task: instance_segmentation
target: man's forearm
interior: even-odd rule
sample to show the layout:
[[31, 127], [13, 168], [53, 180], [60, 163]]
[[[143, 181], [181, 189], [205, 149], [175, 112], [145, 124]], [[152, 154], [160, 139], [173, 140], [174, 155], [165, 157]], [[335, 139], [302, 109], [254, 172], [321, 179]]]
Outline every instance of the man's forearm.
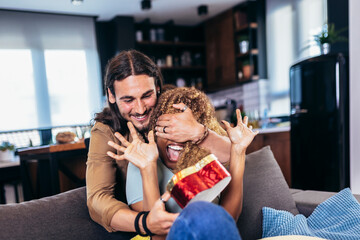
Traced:
[[126, 208], [124, 208], [119, 210], [114, 214], [114, 215], [111, 220], [110, 226], [116, 231], [133, 232], [135, 232], [134, 222], [137, 214], [137, 212], [131, 210]]

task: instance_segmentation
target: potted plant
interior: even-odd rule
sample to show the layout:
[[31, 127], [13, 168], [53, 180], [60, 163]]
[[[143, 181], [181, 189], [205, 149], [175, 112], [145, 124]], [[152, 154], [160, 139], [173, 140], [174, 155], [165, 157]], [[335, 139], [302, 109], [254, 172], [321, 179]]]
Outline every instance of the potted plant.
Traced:
[[337, 42], [346, 41], [348, 39], [340, 34], [348, 29], [344, 28], [339, 30], [335, 30], [335, 25], [331, 23], [329, 24], [324, 24], [322, 31], [318, 34], [314, 36], [316, 41], [320, 47], [321, 54], [326, 54], [330, 52], [331, 44], [333, 44]]
[[251, 78], [252, 72], [252, 66], [250, 64], [250, 60], [248, 59], [246, 59], [242, 61], [242, 67], [243, 77], [245, 80], [249, 80]]
[[10, 161], [14, 159], [14, 155], [15, 147], [14, 145], [7, 141], [0, 143], [0, 161]]

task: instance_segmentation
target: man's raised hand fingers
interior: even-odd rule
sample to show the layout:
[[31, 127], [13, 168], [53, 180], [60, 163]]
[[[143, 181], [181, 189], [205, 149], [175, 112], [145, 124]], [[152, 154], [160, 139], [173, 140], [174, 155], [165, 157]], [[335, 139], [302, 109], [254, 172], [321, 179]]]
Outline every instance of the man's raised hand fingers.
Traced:
[[155, 131], [157, 132], [155, 133], [157, 137], [159, 137], [174, 141], [174, 140], [171, 134], [167, 134], [159, 131]]
[[126, 148], [119, 145], [111, 141], [108, 141], [108, 145], [114, 148], [119, 151], [124, 152], [125, 152]]
[[119, 133], [117, 131], [115, 134], [116, 138], [118, 138], [123, 145], [127, 147], [131, 144]]
[[[156, 126], [160, 127], [169, 126], [171, 122], [170, 121], [170, 115], [169, 117], [167, 116], [165, 116], [165, 115], [167, 114], [163, 115], [162, 114], [159, 118], [156, 123]], [[164, 119], [160, 119], [161, 116], [164, 116], [166, 117], [164, 118], [166, 118], [166, 120]]]
[[[173, 107], [182, 111], [183, 112], [190, 111], [192, 110], [187, 107], [186, 106], [184, 103], [179, 103], [177, 104], [173, 104]], [[185, 111], [184, 109], [185, 107]]]
[[159, 123], [163, 124], [162, 121], [167, 121], [171, 120], [171, 119], [173, 115], [174, 114], [164, 114], [160, 116], [159, 115], [158, 121], [157, 119], [156, 125], [160, 125], [161, 126]]
[[137, 134], [137, 130], [136, 132], [135, 128], [131, 122], [127, 122], [127, 125], [129, 129], [131, 135], [133, 139], [133, 140], [138, 139], [139, 139], [138, 135]]
[[[161, 126], [156, 126], [155, 129], [155, 131], [161, 133], [163, 133], [165, 134], [170, 132], [166, 132], [169, 130], [167, 126], [159, 127]], [[165, 128], [165, 132], [164, 133], [164, 128]]]
[[115, 159], [116, 160], [124, 160], [125, 159], [124, 155], [119, 155], [115, 154], [112, 152], [108, 151], [107, 154], [109, 156]]

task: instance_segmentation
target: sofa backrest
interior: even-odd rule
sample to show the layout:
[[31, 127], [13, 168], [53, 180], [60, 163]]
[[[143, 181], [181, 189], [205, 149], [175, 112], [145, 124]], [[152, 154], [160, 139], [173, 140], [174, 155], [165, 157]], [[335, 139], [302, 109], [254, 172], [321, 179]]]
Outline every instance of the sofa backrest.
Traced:
[[[115, 239], [119, 240], [124, 239], [129, 239], [135, 234], [129, 233], [109, 233], [101, 226], [91, 220], [86, 204], [86, 188], [83, 187], [53, 196], [18, 204], [0, 205], [0, 239], [45, 239], [78, 239]], [[246, 160], [244, 180], [244, 190], [243, 211], [237, 223], [241, 236], [244, 240], [261, 238], [262, 232], [262, 207], [266, 206], [282, 210], [286, 210], [296, 214], [298, 213], [289, 189], [280, 169], [271, 151], [270, 147], [265, 147], [260, 150], [246, 156]]]
[[292, 197], [290, 190], [269, 146], [267, 146], [257, 151], [246, 155], [246, 157], [244, 177], [243, 208], [241, 215], [237, 222], [240, 233], [243, 240], [249, 240], [262, 238], [262, 207], [266, 206], [280, 210], [286, 210], [294, 214], [298, 214], [294, 199]]

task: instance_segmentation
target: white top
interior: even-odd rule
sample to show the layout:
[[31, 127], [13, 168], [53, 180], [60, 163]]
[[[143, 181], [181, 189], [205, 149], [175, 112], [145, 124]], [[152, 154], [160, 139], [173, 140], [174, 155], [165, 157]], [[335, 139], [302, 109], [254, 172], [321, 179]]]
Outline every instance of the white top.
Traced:
[[[142, 180], [140, 170], [136, 166], [129, 162], [127, 170], [126, 191], [126, 196], [128, 204], [129, 205], [136, 203], [143, 200], [143, 195]], [[173, 175], [173, 174], [162, 162], [159, 157], [157, 164], [157, 171], [159, 184], [160, 194], [161, 196], [166, 190], [166, 185]], [[170, 198], [166, 205], [166, 209], [170, 212], [179, 212], [182, 210], [178, 204], [177, 204], [173, 198]]]

